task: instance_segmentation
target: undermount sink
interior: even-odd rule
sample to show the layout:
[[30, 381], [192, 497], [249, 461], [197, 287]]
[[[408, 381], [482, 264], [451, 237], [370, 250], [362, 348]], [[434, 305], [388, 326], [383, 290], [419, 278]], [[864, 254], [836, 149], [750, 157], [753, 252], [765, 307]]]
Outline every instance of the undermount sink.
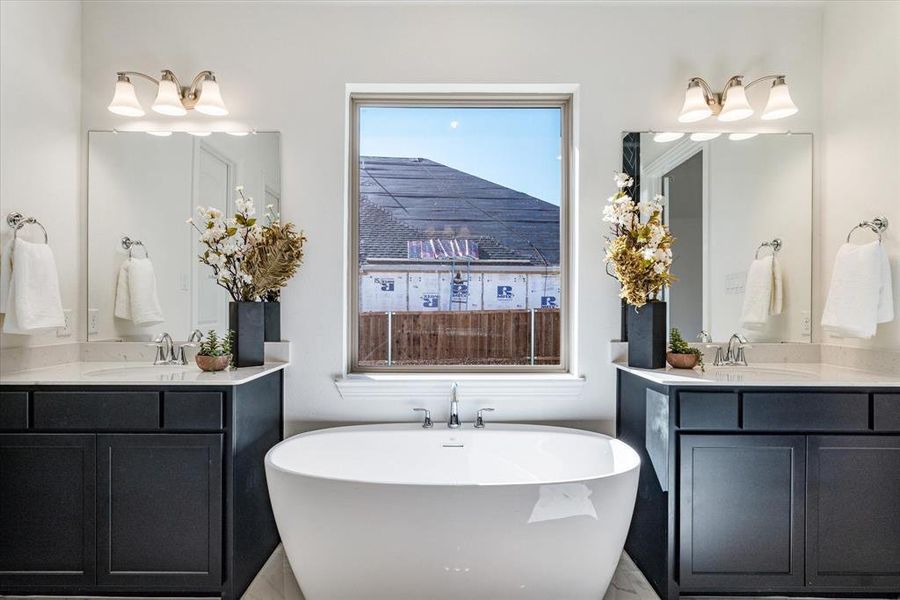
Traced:
[[196, 366], [166, 365], [124, 365], [120, 367], [103, 368], [85, 371], [84, 375], [89, 377], [106, 378], [119, 378], [128, 379], [137, 377], [142, 378], [150, 378], [162, 380], [171, 380], [176, 379], [189, 372], [193, 372], [198, 370]]
[[819, 375], [796, 369], [784, 368], [760, 367], [749, 365], [751, 366], [719, 366], [707, 367], [704, 376], [718, 380], [732, 380], [736, 381], [750, 379], [757, 377], [775, 378], [783, 380], [807, 380], [816, 379]]

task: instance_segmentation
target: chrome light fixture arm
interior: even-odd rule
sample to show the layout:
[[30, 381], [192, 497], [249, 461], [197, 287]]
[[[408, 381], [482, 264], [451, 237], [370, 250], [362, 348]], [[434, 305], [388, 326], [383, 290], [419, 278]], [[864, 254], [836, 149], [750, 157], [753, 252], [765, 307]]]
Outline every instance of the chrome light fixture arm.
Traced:
[[750, 83], [744, 85], [745, 89], [748, 89], [756, 84], [766, 81], [772, 81], [776, 83], [784, 83], [785, 81], [786, 75], [782, 74], [777, 74], [773, 75], [769, 75], [763, 76], [751, 81]]
[[153, 83], [158, 86], [161, 81], [149, 75], [140, 72], [134, 71], [118, 71], [117, 74], [118, 81], [130, 81], [130, 77], [134, 76], [142, 78], [152, 82]]

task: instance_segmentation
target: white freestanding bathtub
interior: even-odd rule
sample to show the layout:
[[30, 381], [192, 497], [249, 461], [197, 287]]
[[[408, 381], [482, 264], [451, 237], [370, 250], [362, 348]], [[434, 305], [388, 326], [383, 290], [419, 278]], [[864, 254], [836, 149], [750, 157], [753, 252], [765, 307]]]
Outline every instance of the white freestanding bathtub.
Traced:
[[271, 449], [265, 459], [268, 486], [277, 524], [288, 559], [307, 600], [444, 599], [602, 599], [617, 564], [630, 523], [637, 488], [640, 458], [628, 445], [604, 435], [557, 427], [491, 424], [476, 430], [469, 423], [454, 431], [437, 422], [432, 430], [411, 423], [330, 428], [294, 436]]

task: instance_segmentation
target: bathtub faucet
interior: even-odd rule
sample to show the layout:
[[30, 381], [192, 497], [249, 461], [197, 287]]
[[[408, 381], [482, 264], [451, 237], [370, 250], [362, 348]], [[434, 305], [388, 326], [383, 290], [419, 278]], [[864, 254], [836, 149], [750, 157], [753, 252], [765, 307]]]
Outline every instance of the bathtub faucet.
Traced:
[[448, 427], [453, 429], [461, 427], [460, 426], [458, 411], [458, 402], [457, 397], [458, 383], [454, 382], [451, 387], [450, 398], [450, 409], [448, 423]]

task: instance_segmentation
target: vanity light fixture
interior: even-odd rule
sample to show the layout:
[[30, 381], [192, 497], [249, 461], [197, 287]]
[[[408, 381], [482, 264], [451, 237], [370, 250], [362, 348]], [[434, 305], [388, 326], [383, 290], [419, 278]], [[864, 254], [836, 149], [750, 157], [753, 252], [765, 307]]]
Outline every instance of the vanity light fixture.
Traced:
[[767, 81], [773, 82], [769, 92], [769, 97], [761, 118], [765, 120], [773, 120], [787, 117], [797, 113], [798, 109], [791, 99], [784, 75], [769, 75], [758, 78], [744, 85], [742, 75], [735, 75], [727, 81], [722, 92], [714, 92], [709, 84], [699, 76], [690, 79], [685, 93], [684, 102], [678, 120], [683, 123], [696, 122], [717, 114], [718, 121], [731, 122], [745, 119], [753, 115], [754, 111], [747, 98], [746, 90], [759, 83]]
[[683, 132], [661, 132], [654, 134], [653, 141], [659, 143], [664, 143], [671, 142], [677, 140], [681, 138], [685, 135]]
[[151, 136], [162, 137], [167, 137], [171, 136], [173, 132], [171, 131], [154, 130], [150, 130], [145, 132]]
[[200, 131], [188, 130], [187, 133], [193, 136], [200, 137], [206, 137], [211, 135], [213, 133], [210, 131]]
[[731, 141], [741, 141], [753, 138], [760, 134], [753, 132], [742, 132], [740, 133], [733, 133], [729, 134], [728, 139]]
[[125, 116], [136, 117], [144, 116], [145, 113], [137, 98], [131, 77], [139, 77], [153, 82], [157, 87], [157, 95], [152, 107], [155, 112], [170, 116], [185, 116], [188, 110], [194, 109], [198, 112], [213, 116], [224, 116], [228, 114], [214, 72], [207, 70], [202, 71], [195, 76], [189, 86], [183, 86], [171, 70], [163, 69], [160, 80], [140, 72], [128, 71], [118, 72], [114, 96], [107, 109], [114, 113]]
[[710, 141], [720, 136], [722, 134], [719, 132], [695, 132], [690, 135], [691, 141], [698, 142]]

